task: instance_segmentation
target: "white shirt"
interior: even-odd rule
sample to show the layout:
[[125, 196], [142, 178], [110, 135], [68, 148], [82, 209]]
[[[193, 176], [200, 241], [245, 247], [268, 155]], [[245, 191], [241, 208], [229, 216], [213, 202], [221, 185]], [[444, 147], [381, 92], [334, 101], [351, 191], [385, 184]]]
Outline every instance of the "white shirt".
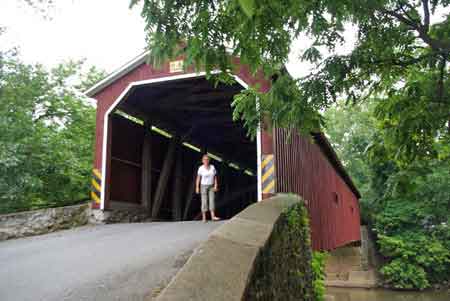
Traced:
[[197, 173], [201, 178], [201, 185], [213, 185], [214, 183], [214, 178], [216, 175], [216, 171], [215, 167], [211, 164], [210, 163], [209, 168], [207, 168], [203, 165], [200, 166]]

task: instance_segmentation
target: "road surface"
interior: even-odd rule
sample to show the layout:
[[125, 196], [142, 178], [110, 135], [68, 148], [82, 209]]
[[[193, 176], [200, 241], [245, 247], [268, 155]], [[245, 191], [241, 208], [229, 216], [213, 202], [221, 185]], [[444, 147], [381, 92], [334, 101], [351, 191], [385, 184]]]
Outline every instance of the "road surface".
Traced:
[[118, 224], [97, 226], [89, 226], [33, 237], [0, 242], [0, 301], [7, 301], [46, 300], [44, 301], [63, 300], [148, 300], [150, 296], [163, 287], [175, 274], [193, 250], [200, 242], [205, 240], [211, 231], [221, 224], [216, 222], [203, 223], [195, 221], [194, 222]]

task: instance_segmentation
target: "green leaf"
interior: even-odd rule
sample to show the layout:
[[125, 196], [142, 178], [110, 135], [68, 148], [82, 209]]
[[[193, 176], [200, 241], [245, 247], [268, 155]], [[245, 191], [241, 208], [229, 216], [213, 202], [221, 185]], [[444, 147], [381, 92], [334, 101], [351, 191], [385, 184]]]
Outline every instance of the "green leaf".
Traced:
[[239, 3], [242, 9], [246, 15], [250, 18], [254, 15], [255, 5], [255, 4], [254, 0], [239, 0]]

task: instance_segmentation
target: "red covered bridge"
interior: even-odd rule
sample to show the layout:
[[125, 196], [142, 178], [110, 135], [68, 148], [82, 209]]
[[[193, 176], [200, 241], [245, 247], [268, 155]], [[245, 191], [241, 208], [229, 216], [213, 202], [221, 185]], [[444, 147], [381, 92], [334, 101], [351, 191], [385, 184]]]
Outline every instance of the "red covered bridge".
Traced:
[[317, 250], [330, 250], [360, 240], [360, 218], [358, 200], [360, 196], [325, 136], [321, 132], [306, 138], [296, 134], [290, 135], [283, 129], [260, 128], [255, 142], [248, 138], [241, 122], [232, 121], [232, 110], [230, 106], [233, 96], [248, 86], [258, 83], [262, 92], [269, 91], [272, 82], [260, 75], [252, 75], [247, 68], [236, 59], [235, 85], [220, 84], [216, 86], [206, 79], [204, 72], [183, 71], [183, 60], [170, 61], [158, 68], [147, 65], [145, 52], [88, 90], [85, 94], [97, 100], [96, 132], [93, 189], [92, 196], [94, 208], [105, 210], [137, 210], [148, 213], [154, 220], [186, 220], [195, 218], [199, 212], [199, 203], [193, 190], [195, 175], [202, 153], [209, 153], [219, 173], [220, 189], [217, 202], [219, 216], [230, 218], [252, 202], [261, 200], [277, 192], [294, 192], [305, 198], [310, 212], [313, 248]]

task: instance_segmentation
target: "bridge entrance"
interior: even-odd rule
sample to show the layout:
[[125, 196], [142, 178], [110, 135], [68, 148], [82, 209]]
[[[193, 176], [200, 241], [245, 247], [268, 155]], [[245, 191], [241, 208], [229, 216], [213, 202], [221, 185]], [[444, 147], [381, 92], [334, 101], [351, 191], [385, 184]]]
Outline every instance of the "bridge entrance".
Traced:
[[312, 133], [310, 137], [285, 129], [270, 126], [262, 122], [254, 143], [248, 139], [241, 123], [232, 121], [232, 98], [244, 87], [251, 85], [263, 93], [270, 91], [273, 79], [265, 77], [262, 72], [253, 73], [238, 57], [231, 58], [236, 85], [215, 85], [205, 79], [205, 72], [195, 73], [189, 68], [183, 69], [184, 60], [183, 56], [156, 67], [145, 63], [150, 52], [145, 52], [112, 73], [84, 93], [97, 101], [95, 148], [92, 181], [92, 208], [101, 210], [116, 209], [136, 210], [151, 216], [155, 220], [194, 220], [200, 213], [200, 199], [194, 192], [194, 182], [202, 153], [209, 153], [219, 173], [220, 190], [217, 196], [218, 214], [224, 218], [231, 217], [252, 202], [259, 201], [281, 192], [295, 193], [306, 199], [310, 216], [312, 244], [315, 250], [330, 250], [360, 240], [359, 221], [359, 193], [323, 132]]
[[231, 85], [220, 84], [215, 85], [204, 77], [198, 75], [191, 77], [183, 77], [165, 81], [152, 80], [140, 82], [123, 93], [111, 107], [105, 124], [108, 130], [104, 140], [106, 145], [105, 160], [106, 180], [104, 209], [115, 209], [138, 210], [148, 213], [154, 220], [190, 220], [198, 218], [200, 214], [200, 198], [194, 191], [196, 172], [201, 163], [201, 156], [206, 153], [210, 155], [211, 161], [218, 171], [219, 190], [216, 196], [216, 210], [219, 217], [230, 218], [250, 204], [258, 200], [257, 189], [257, 143], [248, 138], [241, 121], [233, 121], [231, 104], [234, 96], [244, 88], [238, 83]]

